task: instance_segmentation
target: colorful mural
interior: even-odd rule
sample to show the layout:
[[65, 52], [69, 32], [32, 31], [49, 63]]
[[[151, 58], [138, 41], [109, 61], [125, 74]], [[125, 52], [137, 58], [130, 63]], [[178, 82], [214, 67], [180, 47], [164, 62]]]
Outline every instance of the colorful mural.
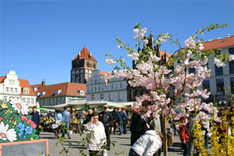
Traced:
[[9, 102], [5, 103], [1, 100], [0, 101], [0, 143], [9, 142], [22, 141], [31, 140], [35, 140], [39, 139], [39, 137], [36, 133], [36, 124], [31, 120], [31, 116], [27, 114], [29, 113], [29, 108], [28, 106], [25, 102], [20, 99], [15, 98], [11, 98]]

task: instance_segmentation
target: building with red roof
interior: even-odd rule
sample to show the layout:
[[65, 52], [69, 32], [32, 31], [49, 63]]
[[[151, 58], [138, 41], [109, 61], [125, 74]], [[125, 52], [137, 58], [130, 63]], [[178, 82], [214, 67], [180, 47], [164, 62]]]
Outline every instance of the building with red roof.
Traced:
[[82, 107], [86, 102], [86, 84], [76, 83], [70, 83], [68, 82], [50, 85], [42, 85], [46, 83], [42, 82], [44, 83], [37, 85], [31, 85], [34, 86], [35, 92], [37, 96], [37, 100], [39, 103], [41, 107], [52, 108], [61, 108], [65, 106], [69, 106]]
[[18, 79], [18, 76], [17, 76], [15, 71], [11, 70], [6, 74], [8, 75], [0, 77], [0, 99], [6, 102], [10, 100], [10, 98], [20, 98], [24, 100], [28, 105], [33, 106], [35, 105], [36, 107], [36, 95], [33, 90], [28, 81], [23, 79]]
[[88, 80], [92, 74], [92, 71], [98, 68], [98, 63], [97, 61], [92, 55], [86, 47], [84, 47], [72, 61], [71, 78], [71, 82], [76, 83], [81, 83], [85, 84], [89, 81]]
[[[202, 89], [206, 89], [211, 92], [210, 98], [205, 101], [209, 102], [209, 101], [218, 103], [218, 106], [225, 106], [226, 104], [231, 102], [231, 94], [234, 94], [234, 61], [229, 62], [223, 67], [218, 67], [214, 64], [214, 60], [213, 60], [216, 54], [222, 53], [223, 55], [227, 53], [230, 55], [234, 55], [234, 35], [232, 36], [228, 35], [228, 36], [222, 38], [214, 39], [208, 41], [204, 41], [203, 43], [204, 49], [202, 50], [204, 53], [210, 50], [215, 50], [215, 55], [211, 55], [208, 59], [208, 67], [211, 71], [210, 77], [203, 81]], [[193, 72], [197, 72], [195, 70], [190, 68], [188, 71], [189, 73]], [[179, 62], [177, 59], [176, 63], [179, 64]], [[175, 56], [178, 56], [178, 52], [177, 55]]]

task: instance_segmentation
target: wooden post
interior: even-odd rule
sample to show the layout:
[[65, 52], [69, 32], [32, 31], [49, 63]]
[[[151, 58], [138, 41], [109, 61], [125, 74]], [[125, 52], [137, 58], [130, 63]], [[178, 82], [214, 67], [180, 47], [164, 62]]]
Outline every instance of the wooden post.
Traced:
[[167, 137], [167, 119], [164, 114], [162, 115], [163, 119], [163, 150], [164, 156], [168, 156], [168, 152]]

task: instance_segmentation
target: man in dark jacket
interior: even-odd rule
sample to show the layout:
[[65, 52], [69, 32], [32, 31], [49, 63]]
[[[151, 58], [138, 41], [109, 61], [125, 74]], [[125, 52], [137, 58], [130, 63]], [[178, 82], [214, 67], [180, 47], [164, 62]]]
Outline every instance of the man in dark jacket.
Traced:
[[113, 128], [113, 134], [115, 134], [116, 126], [116, 124], [118, 119], [118, 115], [117, 112], [118, 114], [118, 109], [115, 107], [113, 111], [111, 112], [113, 120], [113, 122], [111, 126], [110, 130], [111, 132]]
[[40, 132], [39, 128], [40, 120], [40, 116], [38, 112], [36, 110], [36, 106], [33, 107], [33, 111], [30, 115], [32, 116], [32, 121], [38, 126], [36, 127], [37, 131], [36, 134], [38, 134], [39, 136]]
[[131, 132], [131, 147], [135, 142], [135, 141], [143, 135], [147, 129], [146, 122], [141, 116], [143, 116], [140, 113], [140, 108], [138, 107], [134, 107], [133, 110], [133, 114], [131, 118], [130, 130]]
[[112, 120], [112, 115], [111, 113], [107, 111], [107, 107], [105, 104], [104, 109], [100, 114], [99, 112], [99, 122], [100, 120], [103, 124], [105, 129], [105, 132], [107, 140], [107, 149], [110, 150], [110, 127], [112, 124], [113, 118]]

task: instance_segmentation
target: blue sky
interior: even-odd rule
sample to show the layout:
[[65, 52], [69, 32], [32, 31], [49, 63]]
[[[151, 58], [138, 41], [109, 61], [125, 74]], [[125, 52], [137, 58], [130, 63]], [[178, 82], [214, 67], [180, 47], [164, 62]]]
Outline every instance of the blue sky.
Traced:
[[[39, 84], [44, 79], [47, 84], [53, 84], [65, 82], [70, 82], [70, 78], [71, 62], [85, 45], [87, 48], [98, 61], [98, 68], [102, 71], [108, 72], [113, 70], [114, 66], [109, 66], [104, 63], [105, 54], [111, 51], [113, 56], [119, 57], [122, 56], [126, 57], [127, 51], [116, 48], [116, 38], [118, 37], [133, 47], [136, 43], [133, 39], [133, 28], [137, 23], [141, 23], [141, 27], [148, 27], [147, 35], [151, 30], [155, 36], [160, 33], [169, 33], [174, 35], [174, 39], [179, 39], [181, 46], [184, 46], [184, 42], [189, 36], [194, 34], [200, 27], [209, 25], [212, 23], [229, 24], [227, 28], [213, 31], [205, 34], [202, 39], [207, 40], [227, 36], [227, 34], [234, 35], [234, 3], [232, 0], [226, 1], [208, 0], [204, 1], [200, 0], [194, 1], [185, 0], [181, 1], [170, 0], [154, 0], [156, 1], [130, 0], [126, 1], [120, 0], [113, 1], [109, 0], [84, 1], [74, 0], [67, 1], [63, 0], [38, 1], [34, 0], [29, 1], [15, 0], [10, 1], [2, 0], [0, 3], [1, 8], [0, 41], [0, 76], [5, 76], [8, 70], [14, 69], [20, 79], [27, 79], [31, 84]], [[178, 48], [167, 43], [160, 49], [172, 53]], [[125, 60], [130, 63], [130, 59]]]

